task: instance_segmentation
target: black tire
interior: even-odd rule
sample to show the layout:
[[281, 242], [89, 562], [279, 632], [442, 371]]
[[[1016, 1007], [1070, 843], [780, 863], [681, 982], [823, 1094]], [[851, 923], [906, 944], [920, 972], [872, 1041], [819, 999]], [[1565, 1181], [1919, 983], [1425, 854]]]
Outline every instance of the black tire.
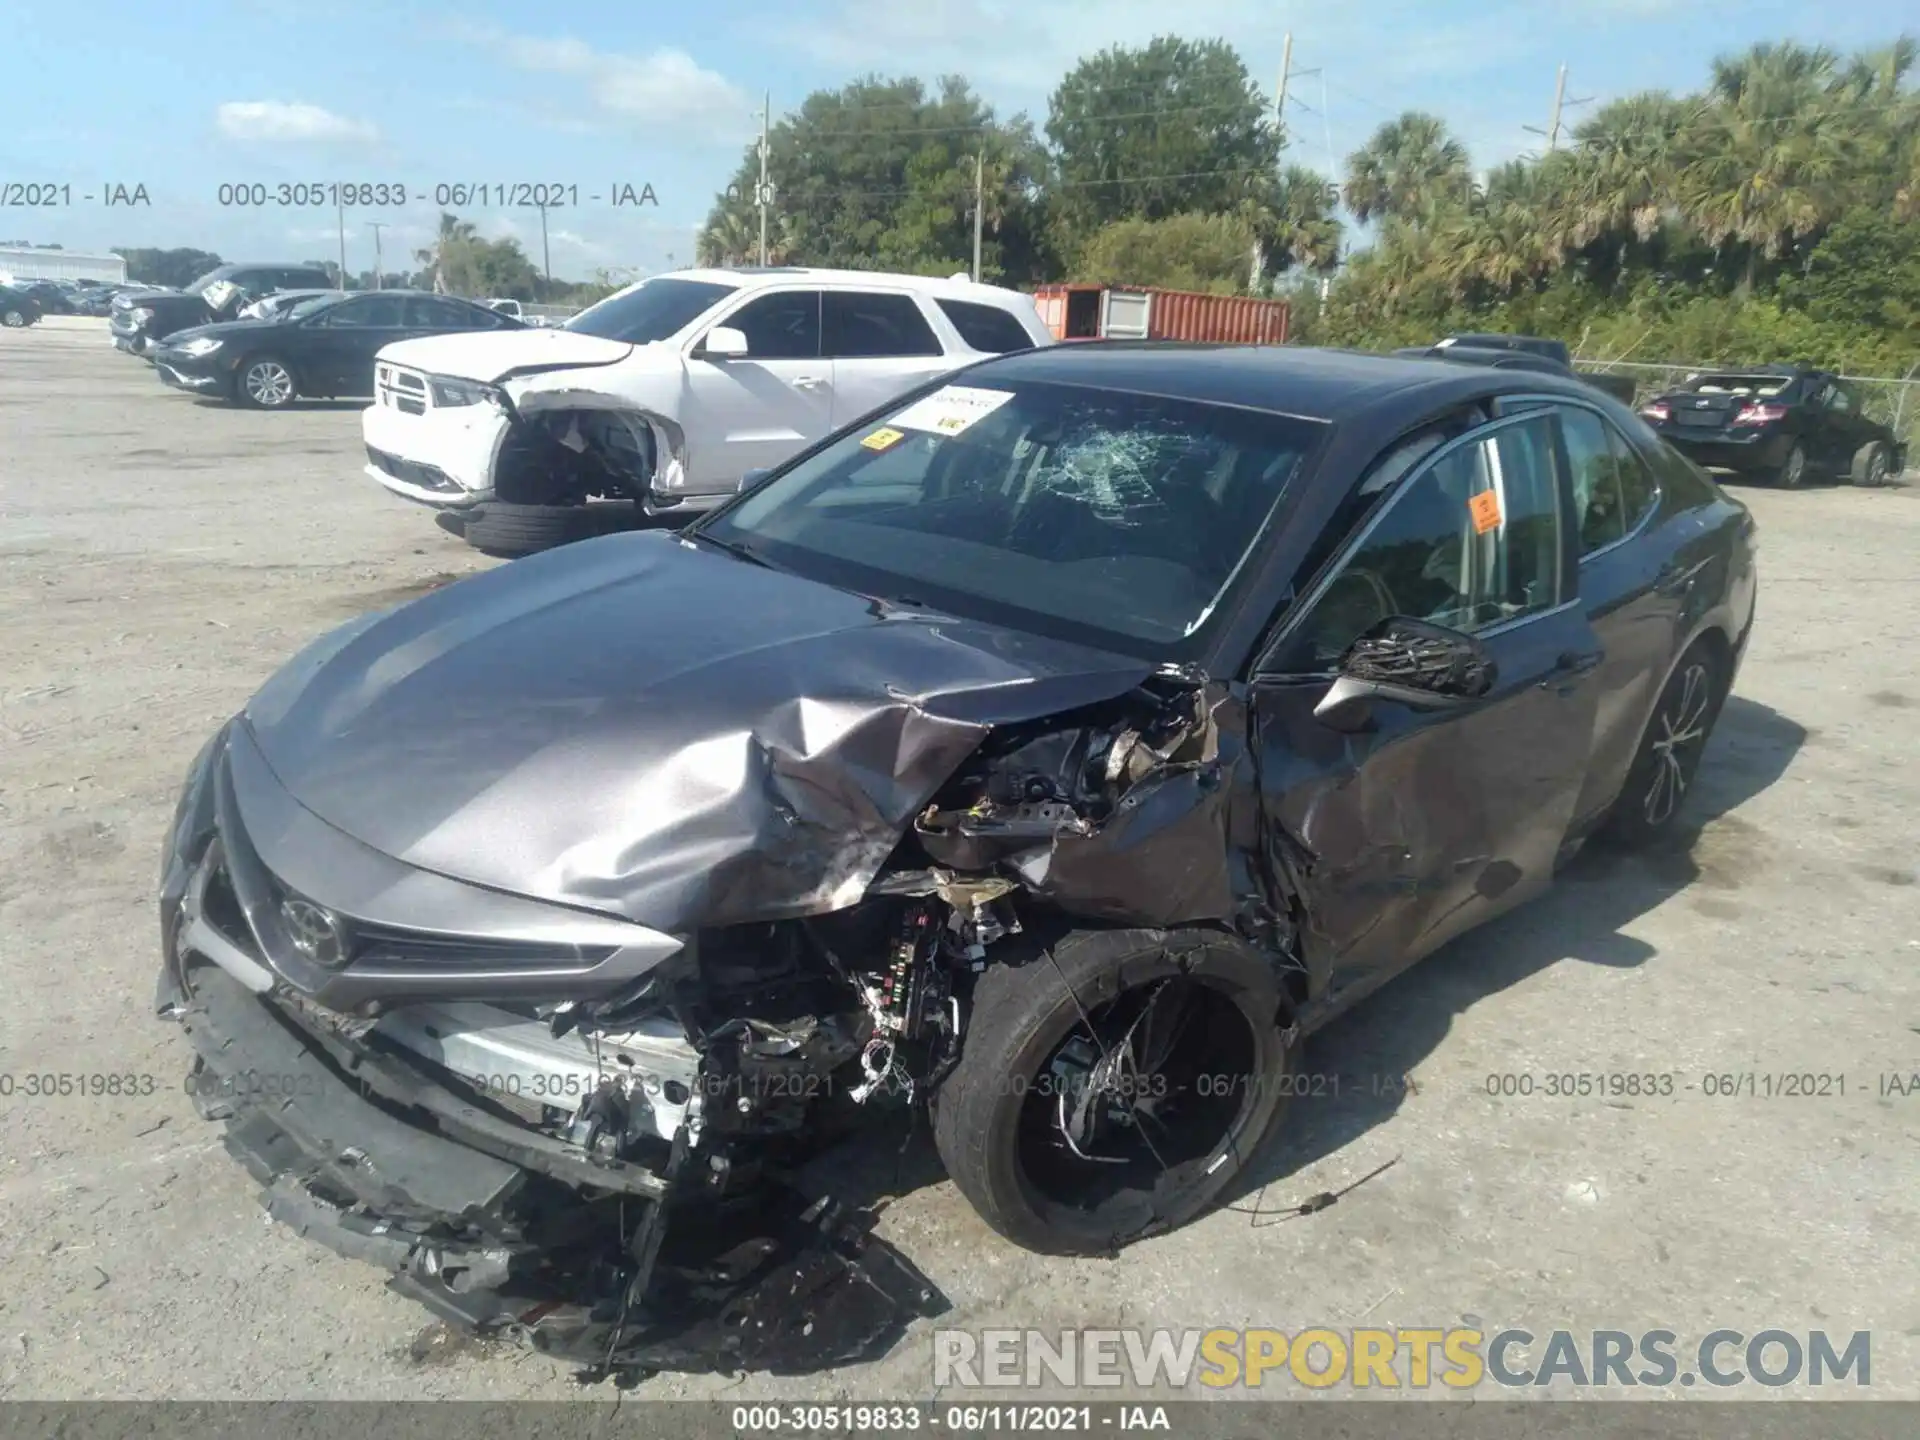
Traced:
[[273, 354], [257, 354], [248, 356], [235, 368], [234, 397], [240, 404], [259, 409], [282, 409], [290, 405], [298, 396], [297, 380], [291, 367]]
[[1886, 446], [1879, 441], [1869, 441], [1858, 449], [1853, 456], [1850, 469], [1852, 483], [1856, 486], [1866, 488], [1878, 488], [1884, 485], [1889, 477], [1890, 467], [1890, 457]]
[[0, 324], [8, 328], [24, 328], [31, 323], [25, 312], [17, 307], [11, 307], [0, 314]]
[[[933, 1132], [937, 1149], [956, 1185], [992, 1229], [1029, 1250], [1054, 1254], [1110, 1254], [1131, 1240], [1179, 1227], [1213, 1204], [1275, 1129], [1287, 1106], [1298, 1050], [1273, 962], [1241, 942], [1211, 930], [1077, 930], [1022, 963], [994, 964], [978, 978], [959, 1061], [932, 1098]], [[1060, 1119], [1062, 1084], [1050, 1066], [1077, 1046], [1093, 1057], [1086, 1017], [1092, 1017], [1101, 1058], [1151, 1049], [1156, 1019], [1173, 1027], [1160, 1066], [1135, 1071], [1127, 1089], [1141, 1098], [1126, 1107], [1112, 1101], [1098, 1113], [1107, 1126], [1080, 1134], [1108, 1163], [1076, 1157]], [[1115, 1110], [1129, 1110], [1131, 1121], [1117, 1124]]]
[[592, 517], [585, 506], [549, 506], [488, 502], [473, 509], [465, 519], [463, 537], [467, 543], [487, 554], [504, 558], [537, 552], [583, 538], [591, 532]]
[[[1626, 780], [1602, 829], [1605, 838], [1629, 847], [1645, 846], [1670, 832], [1692, 784], [1725, 698], [1725, 675], [1718, 651], [1705, 641], [1697, 641], [1683, 654], [1666, 683], [1642, 734]], [[1677, 733], [1684, 738], [1675, 743], [1669, 738]]]
[[1802, 488], [1806, 478], [1807, 458], [1803, 446], [1795, 442], [1774, 475], [1775, 482], [1780, 488], [1791, 489]]

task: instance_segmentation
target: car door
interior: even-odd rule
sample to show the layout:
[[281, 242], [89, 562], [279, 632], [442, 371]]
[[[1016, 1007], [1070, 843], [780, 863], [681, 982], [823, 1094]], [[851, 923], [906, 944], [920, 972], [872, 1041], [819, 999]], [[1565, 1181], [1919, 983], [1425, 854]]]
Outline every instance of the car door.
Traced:
[[833, 362], [833, 425], [843, 425], [956, 366], [957, 358], [947, 355], [915, 296], [910, 293], [859, 289], [826, 290], [823, 315], [824, 353]]
[[1676, 549], [1673, 535], [1648, 533], [1660, 501], [1658, 479], [1633, 446], [1596, 408], [1565, 402], [1552, 407], [1558, 419], [1572, 487], [1571, 512], [1577, 519], [1579, 598], [1603, 653], [1594, 684], [1596, 704], [1592, 745], [1575, 813], [1577, 826], [1595, 819], [1619, 790], [1669, 664], [1676, 655], [1687, 596], [1700, 575]]
[[338, 396], [372, 396], [374, 355], [384, 346], [409, 336], [404, 296], [374, 293], [331, 305], [304, 322], [299, 352], [289, 357], [301, 371], [303, 391]]
[[[1308, 919], [1302, 939], [1310, 968], [1335, 997], [1355, 998], [1455, 935], [1532, 896], [1547, 884], [1574, 816], [1591, 748], [1601, 647], [1581, 608], [1555, 418], [1535, 412], [1497, 419], [1444, 444], [1408, 474], [1285, 617], [1249, 686], [1262, 805], [1277, 869], [1301, 891]], [[1495, 663], [1493, 686], [1484, 696], [1431, 709], [1377, 699], [1362, 730], [1336, 730], [1313, 713], [1334, 682], [1340, 658], [1354, 640], [1394, 615], [1423, 620], [1475, 636]]]
[[1836, 378], [1828, 384], [1825, 412], [1825, 427], [1829, 436], [1826, 468], [1836, 474], [1845, 475], [1849, 472], [1854, 454], [1872, 435], [1872, 429], [1862, 411], [1861, 396], [1851, 385]]
[[833, 388], [831, 365], [821, 357], [820, 291], [787, 289], [757, 292], [733, 309], [715, 315], [711, 327], [730, 327], [747, 337], [746, 356], [722, 358], [705, 354], [704, 336], [691, 347], [686, 360], [685, 396], [679, 413], [686, 439], [687, 491], [692, 494], [731, 493], [747, 470], [772, 467], [828, 432], [832, 422]]

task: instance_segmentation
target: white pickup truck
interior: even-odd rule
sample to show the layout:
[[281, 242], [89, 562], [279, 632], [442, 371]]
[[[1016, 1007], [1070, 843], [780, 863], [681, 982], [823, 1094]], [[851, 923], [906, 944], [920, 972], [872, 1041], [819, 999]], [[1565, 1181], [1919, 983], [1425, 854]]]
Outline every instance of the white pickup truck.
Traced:
[[388, 345], [377, 357], [375, 403], [362, 412], [368, 475], [395, 494], [445, 512], [443, 522], [484, 550], [518, 554], [583, 534], [593, 500], [635, 501], [646, 513], [698, 513], [735, 493], [746, 473], [772, 466], [913, 387], [991, 354], [1054, 343], [1030, 296], [965, 280], [863, 272], [786, 268], [688, 270], [651, 278], [604, 299], [559, 328], [436, 337]]

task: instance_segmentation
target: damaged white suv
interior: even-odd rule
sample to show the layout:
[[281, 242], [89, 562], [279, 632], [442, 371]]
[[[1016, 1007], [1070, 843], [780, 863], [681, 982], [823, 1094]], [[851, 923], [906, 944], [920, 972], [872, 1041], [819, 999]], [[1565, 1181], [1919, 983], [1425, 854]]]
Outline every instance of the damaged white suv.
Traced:
[[735, 493], [747, 473], [775, 465], [834, 430], [936, 376], [984, 357], [1053, 343], [1029, 296], [964, 279], [799, 268], [686, 270], [645, 280], [598, 303], [558, 329], [447, 336], [396, 342], [377, 356], [375, 402], [362, 413], [369, 475], [396, 494], [443, 511], [443, 523], [482, 549], [509, 554], [542, 548], [585, 534], [592, 500], [636, 501], [646, 513], [700, 513]]

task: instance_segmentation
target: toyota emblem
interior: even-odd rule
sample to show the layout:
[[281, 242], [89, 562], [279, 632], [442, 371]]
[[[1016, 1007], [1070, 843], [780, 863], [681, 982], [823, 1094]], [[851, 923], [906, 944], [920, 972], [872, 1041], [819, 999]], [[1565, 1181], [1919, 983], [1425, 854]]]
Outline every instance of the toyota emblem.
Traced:
[[289, 896], [282, 901], [279, 909], [290, 943], [299, 954], [312, 963], [333, 971], [344, 966], [349, 958], [349, 948], [344, 929], [336, 917], [323, 908], [301, 897]]

